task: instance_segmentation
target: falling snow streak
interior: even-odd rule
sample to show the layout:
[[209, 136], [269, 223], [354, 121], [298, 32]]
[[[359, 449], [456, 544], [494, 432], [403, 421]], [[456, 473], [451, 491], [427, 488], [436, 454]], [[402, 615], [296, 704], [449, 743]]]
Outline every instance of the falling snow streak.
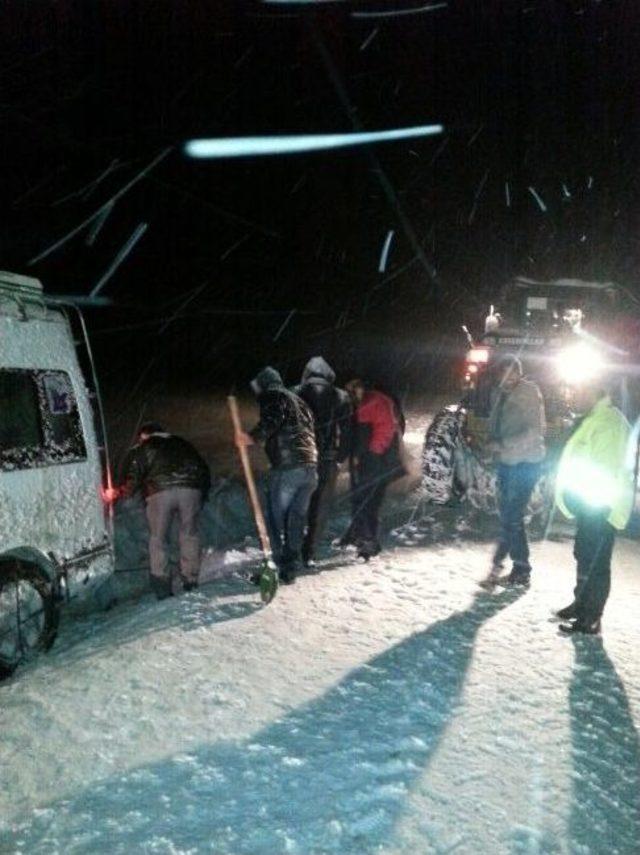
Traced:
[[290, 192], [290, 195], [294, 195], [297, 191], [302, 186], [306, 179], [306, 173], [303, 173], [293, 186]]
[[112, 263], [95, 286], [90, 293], [90, 297], [95, 297], [100, 291], [115, 272], [147, 230], [148, 224], [143, 222], [138, 225], [131, 236], [123, 246], [114, 259]]
[[333, 149], [420, 137], [436, 135], [443, 132], [443, 125], [436, 124], [383, 131], [345, 134], [320, 134], [285, 136], [234, 137], [193, 140], [186, 143], [184, 149], [187, 155], [196, 158], [222, 158], [273, 155]]
[[571, 194], [566, 184], [564, 183], [563, 182], [562, 187], [564, 198], [569, 199], [571, 199]]
[[292, 309], [287, 316], [285, 320], [280, 327], [273, 338], [273, 342], [276, 342], [280, 337], [286, 328], [297, 311], [297, 309]]
[[376, 290], [388, 283], [394, 280], [401, 275], [412, 266], [420, 261], [419, 256], [414, 256], [411, 260], [390, 274], [374, 286], [372, 290]]
[[241, 67], [241, 66], [252, 53], [254, 49], [253, 46], [251, 46], [245, 50], [241, 56], [236, 62], [234, 66], [235, 71]]
[[391, 243], [395, 233], [394, 230], [390, 230], [387, 235], [381, 254], [379, 262], [378, 273], [384, 273], [386, 269], [387, 261], [388, 256]]
[[443, 3], [430, 4], [423, 6], [386, 11], [362, 12], [352, 12], [350, 17], [357, 18], [387, 18], [404, 16], [434, 11], [440, 9], [448, 8], [448, 2], [441, 2]]
[[80, 307], [104, 307], [113, 305], [113, 301], [107, 297], [93, 297], [85, 295], [72, 295], [47, 295], [46, 300], [47, 303], [53, 303], [65, 305], [72, 305]]
[[433, 165], [442, 152], [443, 152], [449, 141], [449, 137], [445, 137], [440, 145], [439, 145], [430, 162], [430, 165]]
[[594, 179], [592, 178], [594, 177], [590, 176], [588, 177], [587, 188], [590, 190], [592, 188]]
[[364, 51], [370, 44], [377, 35], [380, 29], [376, 27], [369, 35], [361, 45], [359, 49], [360, 51]]
[[509, 182], [505, 182], [505, 199], [506, 205], [509, 209], [511, 206], [511, 198]]
[[263, 4], [268, 5], [309, 5], [332, 4], [340, 1], [338, 0], [262, 0]]
[[529, 185], [528, 190], [531, 194], [538, 204], [542, 212], [547, 212], [547, 207], [544, 201], [533, 187]]
[[468, 224], [471, 225], [475, 216], [475, 214], [478, 202], [481, 196], [488, 178], [490, 170], [488, 168], [484, 174], [476, 191], [473, 204], [468, 220]]
[[124, 167], [126, 164], [120, 163], [119, 159], [115, 159], [101, 174], [85, 192], [83, 195], [83, 199], [87, 199], [99, 185], [103, 181], [113, 172]]
[[471, 147], [481, 133], [484, 129], [484, 125], [480, 125], [480, 126], [470, 139], [467, 144], [467, 148]]
[[116, 204], [111, 200], [103, 209], [101, 214], [96, 219], [90, 231], [85, 240], [85, 244], [88, 246], [92, 246], [97, 238], [98, 235], [107, 219]]
[[62, 172], [66, 171], [67, 167], [63, 166], [59, 166], [56, 170], [26, 190], [12, 202], [12, 207], [17, 207], [26, 199], [30, 197], [43, 187], [50, 183]]
[[250, 234], [246, 234], [243, 236], [228, 248], [220, 257], [220, 261], [223, 261], [227, 258], [240, 246], [249, 238]]
[[122, 168], [124, 164], [120, 164], [119, 160], [115, 159], [111, 163], [98, 177], [79, 189], [67, 194], [63, 197], [51, 203], [51, 207], [56, 207], [73, 198], [80, 196], [85, 200], [91, 194], [102, 181], [118, 168]]
[[173, 146], [165, 149], [148, 164], [145, 168], [108, 200], [96, 211], [70, 232], [38, 255], [27, 262], [30, 267], [48, 256], [64, 245], [74, 237], [97, 218], [101, 216], [106, 208], [126, 194], [132, 187], [140, 181], [153, 169], [173, 151]]
[[[431, 282], [434, 289], [439, 286], [439, 278], [435, 266], [429, 261], [418, 239], [412, 224], [404, 211], [394, 187], [382, 169], [378, 160], [374, 153], [369, 150], [367, 154], [369, 161], [376, 170], [379, 183], [388, 203], [394, 212], [410, 245], [418, 258]], [[316, 27], [310, 22], [306, 22], [326, 70], [328, 76], [345, 113], [356, 132], [361, 133], [362, 126], [355, 110], [352, 105], [342, 80], [337, 70], [333, 59]]]
[[207, 277], [204, 282], [191, 292], [183, 302], [178, 307], [178, 308], [172, 316], [166, 320], [158, 331], [159, 336], [163, 334], [171, 323], [182, 313], [183, 310], [209, 285], [210, 281]]
[[184, 198], [191, 199], [199, 203], [203, 207], [212, 211], [222, 217], [240, 225], [247, 226], [269, 237], [275, 238], [279, 238], [280, 234], [276, 231], [259, 223], [222, 208], [203, 198], [190, 190], [185, 188], [180, 185], [163, 180], [152, 176], [149, 180], [159, 186], [170, 190], [178, 194]]

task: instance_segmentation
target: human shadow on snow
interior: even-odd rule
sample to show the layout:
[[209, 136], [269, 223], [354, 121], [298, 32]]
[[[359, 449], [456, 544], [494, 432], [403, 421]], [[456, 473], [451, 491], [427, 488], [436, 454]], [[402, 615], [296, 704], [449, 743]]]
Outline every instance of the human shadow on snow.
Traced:
[[575, 656], [569, 698], [573, 768], [573, 790], [569, 828], [572, 852], [623, 854], [640, 851], [640, 738], [634, 723], [625, 687], [599, 638], [574, 638]]
[[148, 851], [154, 840], [161, 850], [264, 855], [288, 851], [306, 854], [333, 852], [343, 855], [373, 853], [390, 840], [412, 788], [428, 766], [458, 706], [480, 627], [519, 596], [511, 589], [499, 595], [478, 594], [468, 609], [454, 614], [409, 637], [354, 670], [322, 696], [272, 722], [246, 741], [204, 745], [91, 785], [86, 790], [27, 815], [0, 839], [0, 845], [18, 845], [31, 854], [56, 850], [121, 853]]

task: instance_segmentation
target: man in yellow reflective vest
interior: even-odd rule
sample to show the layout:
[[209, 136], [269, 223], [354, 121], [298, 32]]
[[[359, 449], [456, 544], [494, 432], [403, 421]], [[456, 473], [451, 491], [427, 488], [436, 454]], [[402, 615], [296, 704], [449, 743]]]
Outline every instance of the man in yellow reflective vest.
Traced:
[[577, 519], [574, 554], [577, 564], [577, 582], [574, 591], [574, 602], [557, 612], [558, 618], [570, 621], [559, 626], [563, 633], [599, 634], [602, 614], [610, 591], [611, 559], [616, 531], [624, 530], [630, 517], [634, 500], [633, 453], [630, 448], [630, 426], [622, 413], [615, 407], [604, 389], [592, 386], [580, 390], [579, 408], [587, 414], [567, 443], [560, 458], [556, 482], [556, 503], [566, 517]]

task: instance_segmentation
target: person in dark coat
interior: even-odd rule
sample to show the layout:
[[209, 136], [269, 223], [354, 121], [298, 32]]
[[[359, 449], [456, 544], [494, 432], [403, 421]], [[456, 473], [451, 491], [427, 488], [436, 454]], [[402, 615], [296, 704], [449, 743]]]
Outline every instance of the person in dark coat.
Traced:
[[352, 410], [350, 398], [347, 392], [335, 386], [335, 372], [320, 355], [309, 360], [303, 372], [301, 382], [293, 391], [303, 399], [314, 415], [316, 444], [318, 453], [318, 485], [311, 498], [308, 517], [308, 526], [301, 557], [306, 565], [313, 561], [318, 543], [323, 535], [334, 494], [340, 464], [348, 457], [351, 440], [351, 424]]
[[366, 560], [378, 554], [381, 550], [379, 534], [379, 517], [386, 490], [391, 482], [406, 473], [400, 457], [400, 427], [397, 407], [392, 398], [378, 390], [367, 391], [362, 381], [356, 379], [347, 385], [354, 404], [354, 436], [352, 444], [352, 521], [348, 531], [340, 542], [356, 544], [358, 555]]
[[252, 382], [251, 386], [259, 404], [260, 416], [257, 425], [248, 433], [236, 434], [236, 443], [248, 446], [262, 441], [271, 467], [267, 493], [267, 518], [274, 560], [278, 566], [280, 579], [286, 584], [293, 583], [302, 563], [302, 548], [310, 499], [317, 486], [317, 451], [313, 415], [303, 400], [284, 386], [281, 376], [275, 369], [266, 366]]
[[210, 473], [206, 462], [187, 440], [164, 431], [158, 423], [150, 422], [142, 425], [138, 433], [138, 442], [128, 453], [123, 463], [121, 485], [118, 489], [118, 496], [128, 498], [140, 492], [144, 496], [150, 532], [149, 546], [151, 588], [160, 600], [170, 595], [172, 591], [168, 541], [172, 521], [175, 515], [179, 520], [179, 567], [184, 589], [188, 591], [197, 587], [200, 564], [199, 516], [210, 485]]

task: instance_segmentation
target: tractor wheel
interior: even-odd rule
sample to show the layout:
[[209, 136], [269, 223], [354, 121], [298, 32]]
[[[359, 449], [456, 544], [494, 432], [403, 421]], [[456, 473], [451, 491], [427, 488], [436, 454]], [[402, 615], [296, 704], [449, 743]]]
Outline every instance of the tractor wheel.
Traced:
[[[472, 452], [462, 439], [456, 451], [456, 477], [462, 484], [466, 498], [473, 507], [483, 513], [491, 515], [499, 515], [499, 502], [496, 467], [491, 463], [480, 458]], [[538, 531], [545, 532], [550, 518], [554, 504], [554, 479], [552, 471], [545, 470], [537, 482], [528, 503], [525, 519]]]
[[445, 408], [436, 414], [426, 433], [422, 457], [422, 482], [423, 498], [435, 504], [446, 504], [454, 497], [455, 491], [456, 451], [461, 438], [461, 430], [466, 413], [457, 406], [453, 405]]

